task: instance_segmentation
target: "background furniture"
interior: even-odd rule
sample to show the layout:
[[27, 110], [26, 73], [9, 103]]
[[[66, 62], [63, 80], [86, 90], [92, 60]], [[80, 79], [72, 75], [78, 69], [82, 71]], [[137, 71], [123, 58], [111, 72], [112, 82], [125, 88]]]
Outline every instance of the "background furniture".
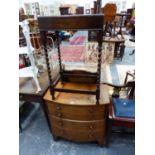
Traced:
[[84, 14], [84, 7], [80, 6], [76, 8], [76, 14]]
[[41, 90], [38, 80], [37, 75], [38, 77], [38, 68], [36, 67], [32, 51], [35, 50], [32, 47], [30, 39], [28, 21], [25, 19], [24, 21], [20, 22], [20, 26], [22, 27], [23, 31], [26, 41], [27, 46], [24, 47], [20, 47], [19, 52], [19, 54], [27, 54], [29, 57], [31, 64], [31, 66], [22, 68], [19, 71], [19, 77], [33, 77], [33, 78], [35, 82], [37, 87], [37, 92], [36, 90], [37, 94], [40, 90], [41, 92]]
[[[108, 116], [107, 121], [107, 145], [109, 145], [109, 141], [112, 130], [112, 126], [118, 126], [130, 128], [135, 128], [135, 98], [134, 100], [135, 94], [135, 82], [134, 80], [126, 82], [128, 80], [126, 79], [125, 80], [126, 84], [122, 85], [115, 85], [108, 83], [103, 83], [110, 86], [114, 88], [114, 91], [110, 100], [109, 108], [108, 113], [110, 113], [106, 116]], [[122, 90], [126, 92], [122, 94], [126, 95], [122, 98], [120, 93]], [[130, 75], [130, 74], [127, 73], [126, 78]]]
[[122, 27], [126, 25], [122, 23], [126, 23], [122, 21], [124, 21], [124, 18], [126, 18], [131, 15], [128, 13], [118, 13], [117, 16], [121, 17], [120, 24], [119, 23], [120, 26], [118, 34], [119, 34], [123, 37], [121, 38], [124, 38], [122, 32]]
[[46, 110], [43, 98], [44, 95], [49, 86], [48, 77], [47, 72], [43, 72], [45, 73], [40, 73], [40, 76], [38, 80], [39, 80], [40, 86], [42, 90], [41, 92], [37, 93], [36, 92], [36, 87], [33, 79], [31, 78], [20, 78], [19, 81], [19, 99], [20, 101], [29, 102], [33, 102], [40, 103], [41, 107], [42, 107], [46, 117], [48, 123], [48, 119]]
[[[96, 0], [98, 1], [94, 1], [94, 8], [91, 8], [91, 14], [101, 14], [101, 9], [102, 3], [101, 5], [101, 0]], [[88, 41], [95, 41], [97, 37], [97, 32], [92, 30], [88, 30]]]
[[127, 9], [127, 11], [128, 16], [127, 16], [125, 21], [125, 25], [126, 27], [128, 22], [129, 24], [130, 19], [131, 19], [134, 8], [131, 8]]
[[[71, 16], [58, 16], [42, 17], [38, 17], [38, 21], [42, 40], [42, 42], [44, 46], [45, 53], [47, 66], [50, 84], [50, 89], [53, 100], [55, 97], [55, 91], [57, 92], [76, 93], [88, 94], [92, 95], [96, 95], [96, 103], [99, 104], [100, 88], [100, 82], [101, 62], [101, 55], [102, 37], [103, 19], [103, 15], [84, 15], [82, 16], [78, 15], [74, 16], [70, 15]], [[76, 74], [76, 75], [71, 72], [69, 73], [65, 71], [62, 67], [61, 57], [60, 50], [60, 44], [59, 31], [63, 29], [64, 30], [86, 30], [90, 29], [91, 30], [96, 30], [98, 35], [97, 39], [99, 47], [98, 50], [98, 57], [97, 72], [95, 73], [88, 73]], [[60, 77], [55, 81], [53, 81], [50, 69], [48, 53], [46, 46], [46, 39], [47, 41], [46, 35], [46, 31], [50, 31], [51, 30], [55, 30], [57, 35], [57, 43], [58, 53], [60, 72]], [[86, 77], [90, 78], [95, 79], [96, 83], [96, 90], [92, 91], [88, 90], [70, 89], [64, 88], [56, 88], [57, 83], [60, 81], [65, 84], [65, 77], [69, 77], [75, 76], [80, 78], [82, 77]]]
[[[135, 52], [135, 48], [134, 50], [128, 55], [133, 55]], [[133, 39], [128, 39], [132, 42], [135, 42], [135, 38]]]
[[[19, 101], [19, 115], [22, 108], [23, 104], [24, 106], [24, 101]], [[19, 132], [22, 132], [23, 130], [20, 120], [20, 117], [19, 119]]]
[[120, 58], [122, 61], [123, 55], [124, 57], [125, 45], [125, 39], [116, 37], [112, 38], [106, 37], [104, 37], [103, 41], [109, 43], [115, 43], [114, 58]]
[[68, 15], [69, 13], [69, 7], [60, 7], [59, 10], [60, 10], [60, 14], [63, 15]]
[[104, 36], [106, 36], [106, 32], [107, 34], [108, 32], [111, 37], [113, 35], [112, 30], [113, 27], [112, 22], [114, 21], [116, 14], [117, 8], [116, 4], [112, 3], [108, 3], [102, 8], [102, 12], [104, 15], [105, 28], [104, 29]]

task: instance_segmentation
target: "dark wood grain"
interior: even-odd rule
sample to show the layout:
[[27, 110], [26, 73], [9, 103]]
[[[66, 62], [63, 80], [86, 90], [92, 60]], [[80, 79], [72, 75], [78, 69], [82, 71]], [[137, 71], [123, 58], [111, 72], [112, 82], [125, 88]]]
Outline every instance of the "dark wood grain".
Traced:
[[87, 30], [91, 29], [98, 30], [102, 30], [103, 26], [103, 15], [70, 15], [65, 15], [63, 16], [49, 16], [51, 17], [46, 16], [42, 17], [38, 17], [38, 22], [40, 31], [47, 31], [52, 29], [53, 30], [72, 30], [70, 29], [79, 30]]
[[[101, 64], [101, 52], [103, 33], [103, 15], [99, 14], [95, 14], [97, 15], [77, 15], [71, 16], [73, 15], [66, 16], [68, 15], [60, 16], [50, 16], [38, 17], [38, 21], [39, 27], [41, 33], [42, 41], [44, 46], [46, 59], [47, 66], [49, 77], [50, 85], [50, 89], [52, 96], [53, 100], [55, 97], [55, 91], [59, 91], [69, 93], [67, 92], [78, 93], [83, 93], [92, 94], [96, 95], [96, 104], [99, 104], [100, 92], [100, 84]], [[95, 92], [92, 93], [92, 91], [88, 90], [83, 91], [70, 89], [66, 88], [55, 88], [52, 81], [51, 72], [50, 74], [49, 59], [47, 54], [46, 41], [46, 35], [45, 35], [47, 31], [56, 31], [57, 41], [58, 55], [59, 59], [60, 75], [61, 82], [62, 84], [65, 82], [64, 79], [64, 71], [62, 68], [60, 49], [60, 43], [59, 30], [71, 30], [69, 29], [82, 30], [96, 30], [97, 32], [97, 41], [99, 45], [98, 50], [98, 66], [96, 75], [97, 76], [93, 78], [96, 80], [96, 88]], [[70, 77], [76, 73], [74, 71], [74, 73], [70, 72]], [[84, 73], [83, 75], [80, 75], [81, 77], [87, 74]], [[87, 76], [89, 78], [88, 73]], [[77, 78], [78, 79], [79, 75]]]
[[84, 121], [101, 120], [105, 118], [105, 105], [101, 105], [97, 107], [96, 105], [87, 105], [83, 106], [77, 105], [68, 105], [66, 104], [64, 105], [60, 103], [50, 102], [51, 101], [46, 101], [46, 102], [48, 109], [48, 113], [51, 115], [55, 116], [59, 118], [69, 119], [71, 120]]

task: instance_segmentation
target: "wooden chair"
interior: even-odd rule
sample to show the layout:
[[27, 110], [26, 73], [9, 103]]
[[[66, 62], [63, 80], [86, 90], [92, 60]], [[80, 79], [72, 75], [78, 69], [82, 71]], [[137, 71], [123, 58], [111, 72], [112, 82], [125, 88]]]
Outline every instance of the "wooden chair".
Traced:
[[104, 34], [109, 33], [111, 37], [112, 35], [112, 22], [114, 21], [116, 14], [117, 8], [116, 4], [112, 3], [107, 3], [104, 7], [103, 9], [102, 7], [102, 12], [104, 15], [104, 22], [106, 23], [105, 27]]
[[[135, 49], [133, 49], [131, 53], [128, 55], [133, 55], [135, 53]], [[132, 42], [135, 42], [135, 38], [131, 39], [128, 39]]]
[[[108, 83], [103, 83], [114, 88], [113, 94], [112, 95], [110, 99], [109, 110], [108, 109], [107, 122], [107, 135], [106, 139], [107, 141], [106, 143], [108, 147], [109, 145], [109, 141], [112, 130], [112, 126], [118, 126], [130, 128], [135, 128], [135, 91], [135, 80], [131, 80], [131, 81], [126, 82], [126, 84], [122, 85], [116, 85]], [[125, 90], [126, 98], [122, 98], [120, 95], [120, 93], [123, 89], [124, 92]], [[129, 75], [130, 74], [126, 75], [129, 76]]]

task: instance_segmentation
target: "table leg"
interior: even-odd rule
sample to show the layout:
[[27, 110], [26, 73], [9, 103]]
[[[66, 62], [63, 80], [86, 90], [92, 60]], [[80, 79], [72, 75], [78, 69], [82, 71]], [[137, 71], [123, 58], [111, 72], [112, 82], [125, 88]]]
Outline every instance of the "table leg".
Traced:
[[47, 122], [48, 126], [50, 131], [52, 131], [50, 124], [50, 121], [48, 116], [47, 107], [45, 102], [42, 98], [42, 102], [40, 104], [44, 112]]

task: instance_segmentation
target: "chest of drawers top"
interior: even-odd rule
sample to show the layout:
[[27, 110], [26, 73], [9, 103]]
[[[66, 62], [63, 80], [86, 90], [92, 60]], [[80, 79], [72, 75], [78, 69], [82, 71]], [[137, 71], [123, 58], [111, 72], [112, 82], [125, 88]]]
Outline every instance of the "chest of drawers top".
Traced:
[[[50, 93], [50, 90], [48, 89], [44, 96], [44, 100], [47, 101], [54, 102], [52, 103], [57, 103], [65, 105], [65, 104], [70, 105], [78, 105], [82, 106], [91, 105], [96, 105], [96, 99], [95, 95], [81, 94], [68, 93], [60, 92], [56, 92], [55, 95], [55, 100], [52, 100], [52, 97]], [[95, 84], [86, 84], [74, 83], [70, 83], [60, 84], [59, 82], [58, 86], [59, 88], [63, 87], [64, 88], [68, 88], [72, 89], [73, 88], [84, 89], [95, 90]], [[109, 103], [108, 89], [106, 87], [102, 86], [101, 85], [100, 100], [100, 105], [107, 104]]]

